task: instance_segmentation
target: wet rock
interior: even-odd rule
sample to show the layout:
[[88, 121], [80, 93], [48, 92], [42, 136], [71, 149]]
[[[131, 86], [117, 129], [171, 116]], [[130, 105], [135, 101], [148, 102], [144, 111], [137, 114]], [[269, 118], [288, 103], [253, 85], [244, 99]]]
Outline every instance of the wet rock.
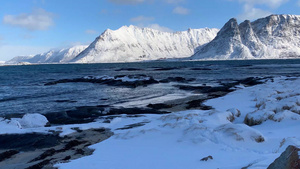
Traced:
[[28, 134], [8, 134], [0, 135], [0, 149], [4, 150], [7, 149], [13, 149], [21, 151], [26, 151], [38, 149], [51, 147], [56, 145], [60, 142], [61, 138], [57, 135], [50, 134], [30, 133]]
[[[160, 111], [156, 109], [150, 108], [122, 108], [124, 107], [116, 108], [112, 108], [104, 106], [86, 106], [76, 107], [74, 110], [70, 110], [61, 112], [57, 112], [49, 113], [45, 114], [48, 120], [51, 124], [79, 124], [92, 122], [101, 117], [105, 116], [118, 115], [125, 114], [129, 115], [150, 114], [166, 114], [171, 112], [164, 111]], [[110, 119], [105, 119], [108, 120]]]
[[52, 159], [47, 159], [49, 160], [45, 160], [36, 164], [26, 168], [24, 169], [39, 169], [43, 168], [51, 162], [51, 160], [54, 160]]
[[171, 112], [165, 111], [161, 111], [153, 109], [145, 108], [121, 108], [115, 109], [117, 108], [112, 108], [108, 114], [109, 115], [116, 115], [125, 114], [130, 115], [147, 114], [167, 114]]
[[206, 98], [207, 99], [202, 99], [194, 100], [187, 102], [187, 104], [186, 109], [199, 108], [197, 109], [204, 110], [210, 110], [213, 108], [210, 106], [208, 106], [202, 103], [208, 99]]
[[158, 109], [156, 110], [163, 109], [171, 108], [174, 106], [172, 105], [161, 103], [157, 103], [159, 104], [150, 104], [146, 106], [153, 109]]
[[[114, 134], [108, 129], [102, 128], [97, 129], [92, 129], [84, 130], [67, 135], [63, 137], [57, 137], [55, 144], [49, 145], [45, 148], [41, 147], [37, 147], [34, 142], [34, 144], [30, 144], [31, 138], [26, 136], [32, 136], [32, 134], [20, 134], [21, 138], [10, 142], [21, 142], [21, 144], [17, 146], [16, 150], [11, 151], [6, 148], [1, 148], [5, 151], [3, 154], [5, 158], [0, 162], [0, 166], [5, 166], [8, 168], [15, 168], [15, 166], [19, 166], [17, 168], [39, 169], [42, 168], [54, 168], [53, 164], [64, 162], [82, 157], [88, 155], [92, 154], [93, 150], [88, 148], [88, 146], [97, 143], [106, 139]], [[20, 149], [23, 153], [18, 153]], [[35, 136], [34, 139], [38, 139]], [[52, 134], [56, 136], [56, 134]], [[4, 146], [1, 144], [2, 147]], [[10, 158], [7, 157], [10, 156]]]
[[5, 151], [1, 153], [0, 154], [0, 162], [10, 158], [16, 154], [17, 154], [20, 152], [16, 150], [7, 150], [9, 151]]
[[182, 90], [193, 91], [197, 91], [195, 90], [200, 91], [206, 91], [212, 88], [211, 86], [196, 86], [182, 85], [175, 85], [173, 86], [177, 87]]
[[200, 86], [179, 85], [175, 85], [175, 87], [177, 87], [182, 90], [193, 91], [201, 93], [212, 93], [223, 92], [224, 94], [224, 95], [233, 91], [235, 90], [231, 88], [241, 84], [247, 86], [253, 86], [255, 85], [264, 83], [264, 81], [262, 81], [271, 77], [260, 78], [256, 77], [250, 77], [248, 78], [247, 78], [239, 80], [233, 80], [236, 82], [228, 83], [220, 83], [221, 86], [208, 86], [204, 85]]
[[260, 84], [263, 84], [264, 82], [260, 80], [262, 80], [266, 78], [251, 77], [247, 78], [241, 80], [238, 80], [237, 83], [242, 84], [246, 86], [252, 86]]
[[30, 163], [33, 162], [37, 161], [42, 160], [50, 156], [52, 156], [56, 153], [58, 152], [53, 148], [52, 148], [47, 150], [37, 157], [30, 161]]
[[93, 76], [88, 76], [80, 78], [70, 79], [63, 79], [55, 81], [45, 83], [44, 85], [46, 86], [59, 84], [60, 83], [75, 83], [79, 82], [94, 83], [112, 86], [118, 86], [134, 88], [140, 86], [145, 86], [158, 83], [158, 81], [154, 79], [153, 78], [153, 77], [141, 74], [137, 74], [139, 75], [120, 75], [112, 77], [106, 76], [99, 76], [101, 77]]
[[144, 122], [140, 122], [142, 123], [136, 123], [128, 125], [125, 125], [127, 126], [120, 128], [115, 129], [117, 130], [126, 130], [138, 127], [144, 126], [146, 123]]
[[174, 82], [185, 83], [197, 80], [194, 78], [187, 79], [182, 77], [168, 77], [168, 78], [160, 80], [159, 83], [167, 83]]

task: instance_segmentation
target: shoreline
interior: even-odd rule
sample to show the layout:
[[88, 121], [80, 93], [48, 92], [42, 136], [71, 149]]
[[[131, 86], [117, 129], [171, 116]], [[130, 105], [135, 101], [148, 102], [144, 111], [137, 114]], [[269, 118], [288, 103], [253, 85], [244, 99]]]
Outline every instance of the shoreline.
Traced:
[[[46, 115], [53, 128], [55, 124], [75, 126], [81, 124], [88, 124], [98, 120], [102, 119], [102, 123], [112, 123], [115, 119], [122, 118], [125, 113], [127, 118], [136, 118], [144, 116], [146, 114], [168, 114], [175, 112], [189, 110], [210, 110], [213, 108], [202, 103], [208, 100], [213, 99], [227, 95], [227, 94], [236, 90], [236, 85], [245, 85], [252, 86], [264, 83], [260, 81], [266, 81], [266, 78], [246, 78], [233, 83], [223, 84], [223, 87], [217, 86], [218, 87], [202, 86], [197, 87], [185, 85], [179, 86], [184, 90], [188, 90], [197, 93], [202, 93], [202, 95], [192, 96], [180, 99], [171, 100], [156, 104], [150, 104], [144, 108], [109, 108], [109, 112], [104, 112], [107, 107], [97, 106], [90, 106], [82, 107], [70, 112], [73, 116], [66, 116], [62, 119], [61, 113], [51, 114]], [[53, 136], [54, 142], [56, 139], [56, 144], [51, 146], [43, 145], [47, 147], [41, 147], [34, 150], [34, 145], [27, 150], [23, 152], [24, 146], [17, 147], [13, 147], [6, 149], [0, 148], [0, 156], [4, 156], [2, 161], [0, 159], [0, 167], [2, 166], [14, 168], [17, 164], [21, 168], [48, 167], [52, 168], [54, 164], [68, 161], [92, 154], [93, 150], [86, 147], [101, 142], [113, 135], [113, 131], [109, 131], [109, 129], [100, 128], [101, 132], [95, 129], [81, 129], [77, 127], [68, 127], [73, 130], [68, 132], [72, 134], [67, 133], [60, 137], [61, 131], [59, 126], [54, 130], [49, 130], [46, 126], [43, 130], [48, 131], [49, 136]], [[128, 124], [115, 129], [116, 130], [126, 130], [143, 126], [149, 122], [147, 122]], [[12, 137], [5, 140], [14, 140], [20, 138], [20, 136], [29, 136], [33, 134], [29, 132], [24, 134], [6, 134], [0, 135], [0, 143], [4, 136], [10, 136]], [[27, 142], [34, 138], [47, 135], [47, 133], [36, 134], [38, 135], [35, 137], [29, 137], [20, 141], [27, 141]], [[97, 114], [89, 114], [92, 112], [101, 112]], [[61, 119], [58, 121], [54, 119]], [[20, 116], [18, 113], [16, 116]], [[71, 148], [65, 148], [69, 146]], [[13, 151], [13, 154], [9, 154]], [[11, 117], [15, 115], [10, 115]]]

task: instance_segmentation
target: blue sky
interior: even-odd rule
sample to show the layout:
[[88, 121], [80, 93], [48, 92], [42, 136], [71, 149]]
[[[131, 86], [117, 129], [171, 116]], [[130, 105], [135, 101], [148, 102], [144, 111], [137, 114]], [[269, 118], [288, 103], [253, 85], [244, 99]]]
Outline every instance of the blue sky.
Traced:
[[229, 19], [233, 17], [237, 18], [240, 22], [246, 19], [252, 20], [272, 14], [291, 14], [300, 15], [300, 0], [2, 0], [0, 4], [0, 60], [8, 60], [15, 56], [35, 54], [45, 52], [51, 49], [67, 47], [82, 44], [89, 44], [107, 28], [115, 30], [124, 25], [134, 25], [142, 27], [149, 27], [165, 31], [182, 31], [191, 28], [201, 28], [205, 27], [214, 28], [221, 28]]

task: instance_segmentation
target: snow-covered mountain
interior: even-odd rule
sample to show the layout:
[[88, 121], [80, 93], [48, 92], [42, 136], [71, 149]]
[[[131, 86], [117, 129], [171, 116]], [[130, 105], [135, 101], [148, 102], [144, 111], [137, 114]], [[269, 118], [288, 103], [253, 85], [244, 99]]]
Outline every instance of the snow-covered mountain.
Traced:
[[13, 58], [12, 59], [5, 62], [5, 64], [17, 64], [23, 62], [25, 62], [33, 57], [34, 56], [17, 56]]
[[140, 28], [132, 25], [130, 26], [124, 26], [117, 30], [107, 30], [98, 37], [95, 40], [89, 47], [72, 60], [72, 62], [82, 63], [125, 62], [130, 62], [148, 60], [154, 60], [170, 58], [181, 58], [188, 57], [194, 54], [198, 47], [211, 41], [216, 35], [219, 30], [206, 28], [202, 29], [190, 29], [187, 31], [171, 33], [167, 32], [163, 32], [148, 28]]
[[240, 59], [269, 59], [292, 58], [300, 58], [300, 16], [294, 15], [272, 15], [265, 18], [259, 19], [253, 22], [247, 20], [240, 24], [238, 24], [236, 19], [230, 19], [218, 33], [215, 39], [210, 42], [199, 49], [199, 51], [192, 56], [191, 59]]
[[81, 45], [77, 46], [74, 46], [74, 47], [57, 50], [51, 50], [45, 53], [39, 54], [32, 56], [18, 56], [6, 62], [6, 64], [17, 64], [21, 62], [38, 63], [66, 63], [73, 59], [75, 57], [85, 49], [89, 46], [86, 45]]

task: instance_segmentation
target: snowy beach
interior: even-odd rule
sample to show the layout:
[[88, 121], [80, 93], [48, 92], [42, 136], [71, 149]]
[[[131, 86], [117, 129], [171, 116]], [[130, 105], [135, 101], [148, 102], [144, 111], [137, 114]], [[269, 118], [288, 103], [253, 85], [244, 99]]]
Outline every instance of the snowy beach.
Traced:
[[[300, 117], [299, 113], [300, 109], [300, 78], [281, 77], [269, 81], [264, 84], [251, 87], [237, 86], [239, 89], [225, 96], [207, 101], [206, 104], [211, 106], [215, 109], [206, 111], [195, 110], [176, 112], [166, 115], [147, 115], [137, 118], [116, 118], [111, 125], [107, 126], [115, 133], [111, 138], [95, 145], [91, 146], [95, 150], [94, 154], [65, 164], [56, 164], [60, 168], [80, 168], [84, 167], [93, 168], [97, 168], [100, 166], [104, 168], [201, 168], [266, 168], [290, 145], [300, 146], [300, 138], [298, 134]], [[147, 123], [143, 126], [125, 130], [118, 130], [119, 127], [135, 123]], [[206, 161], [200, 161], [203, 157], [211, 156], [213, 158]], [[253, 123], [246, 125], [251, 121]]]
[[[234, 86], [234, 91], [224, 96], [205, 101], [204, 104], [213, 108], [209, 110], [188, 110], [163, 114], [116, 115], [104, 116], [90, 123], [42, 127], [47, 123], [45, 117], [41, 115], [30, 116], [36, 124], [30, 123], [30, 118], [1, 119], [1, 128], [7, 128], [1, 133], [41, 133], [48, 134], [52, 132], [58, 132], [60, 136], [66, 136], [83, 131], [100, 128], [109, 129], [113, 134], [110, 138], [90, 146], [89, 149], [96, 150], [90, 155], [77, 159], [57, 160], [54, 166], [62, 169], [69, 168], [111, 168], [223, 168], [267, 168], [289, 145], [300, 146], [300, 138], [298, 134], [300, 115], [300, 78], [283, 76], [267, 79], [264, 83], [248, 87], [242, 84]], [[0, 166], [5, 165], [8, 169], [17, 166], [11, 161], [0, 162]], [[15, 154], [18, 158], [22, 157], [22, 151]], [[45, 156], [44, 160], [51, 159], [53, 155]], [[36, 160], [37, 164], [42, 161]]]

